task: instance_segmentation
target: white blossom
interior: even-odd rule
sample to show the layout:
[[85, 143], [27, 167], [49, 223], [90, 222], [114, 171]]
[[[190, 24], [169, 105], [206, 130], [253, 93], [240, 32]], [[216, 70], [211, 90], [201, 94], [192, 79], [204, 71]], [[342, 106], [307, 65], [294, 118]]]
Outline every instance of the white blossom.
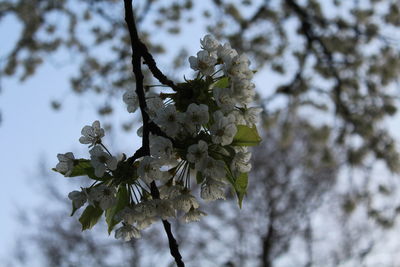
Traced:
[[183, 193], [174, 198], [172, 202], [175, 209], [185, 211], [183, 212], [187, 212], [192, 208], [190, 207], [196, 208], [200, 207], [195, 197], [191, 194], [187, 192], [184, 193]]
[[218, 107], [220, 108], [222, 112], [227, 112], [232, 110], [235, 106], [235, 100], [232, 96], [232, 92], [231, 88], [214, 88], [213, 91], [213, 95]]
[[[237, 176], [248, 173], [251, 169], [251, 155], [246, 146], [234, 146], [233, 140], [237, 132], [238, 124], [254, 128], [257, 123], [262, 109], [257, 107], [249, 107], [255, 96], [255, 85], [251, 81], [253, 74], [250, 68], [250, 62], [246, 55], [240, 54], [227, 43], [222, 45], [210, 34], [200, 40], [202, 50], [189, 58], [190, 67], [198, 72], [195, 80], [186, 80], [186, 84], [178, 84], [172, 93], [146, 93], [146, 111], [149, 116], [149, 123], [156, 123], [165, 134], [161, 136], [155, 135], [152, 129], [149, 138], [150, 153], [135, 162], [129, 162], [135, 170], [136, 181], [122, 181], [124, 186], [133, 182], [140, 187], [158, 180], [159, 188], [159, 198], [147, 192], [139, 194], [140, 200], [135, 196], [137, 204], [132, 204], [133, 199], [123, 207], [119, 207], [115, 219], [122, 222], [122, 226], [115, 231], [115, 237], [127, 241], [141, 236], [141, 231], [160, 219], [164, 220], [176, 216], [177, 212], [184, 213], [182, 220], [186, 222], [198, 221], [207, 214], [199, 210], [199, 202], [189, 189], [194, 168], [201, 179], [200, 197], [206, 201], [225, 199], [225, 191], [229, 178], [226, 174]], [[122, 169], [115, 172], [118, 166], [118, 160], [110, 154], [102, 142], [105, 132], [96, 119], [91, 126], [87, 125], [83, 127], [79, 141], [89, 145], [91, 164], [97, 177], [106, 176], [106, 181], [100, 182], [96, 181], [91, 187], [69, 193], [68, 197], [72, 200], [73, 211], [81, 207], [87, 202], [92, 206], [110, 211], [116, 208], [119, 179], [124, 173], [123, 168], [127, 157], [124, 153], [119, 164]], [[55, 169], [66, 176], [73, 175], [74, 164], [78, 163], [72, 153], [57, 154], [59, 162]], [[135, 112], [139, 106], [138, 95], [131, 89], [124, 93], [123, 98], [129, 113]], [[214, 87], [218, 84], [212, 82], [221, 79], [226, 82], [225, 88]], [[142, 125], [137, 131], [138, 135], [145, 138]], [[111, 173], [118, 180], [111, 180]], [[187, 106], [186, 111], [181, 108]], [[212, 75], [216, 77], [204, 77]], [[180, 90], [186, 90], [185, 94]]]
[[72, 200], [73, 206], [75, 209], [79, 209], [81, 207], [86, 203], [87, 199], [87, 197], [85, 193], [81, 191], [73, 191], [69, 193], [68, 196], [69, 199]]
[[206, 50], [209, 52], [213, 52], [217, 50], [220, 44], [219, 43], [212, 35], [208, 34], [200, 41], [202, 48], [202, 49]]
[[201, 191], [201, 195], [200, 193], [201, 198], [207, 201], [214, 201], [218, 199], [222, 199], [225, 200], [225, 196], [224, 183], [217, 181], [211, 178], [206, 178], [206, 181], [202, 184]]
[[112, 207], [116, 204], [116, 188], [113, 186], [106, 186], [105, 184], [101, 184], [101, 185], [91, 188], [90, 191], [89, 195], [92, 200], [92, 201], [97, 202], [99, 206], [102, 210], [106, 210]]
[[253, 76], [253, 72], [249, 69], [250, 62], [245, 54], [241, 54], [243, 55], [238, 55], [233, 58], [230, 65], [227, 66], [226, 72], [228, 76], [243, 79], [251, 79]]
[[145, 217], [144, 219], [137, 222], [136, 227], [140, 230], [142, 230], [148, 227], [152, 224], [156, 222], [157, 220], [157, 218], [155, 217]]
[[139, 165], [138, 172], [139, 177], [146, 183], [150, 183], [155, 180], [163, 180], [163, 174], [160, 169], [161, 165], [160, 161], [154, 158], [149, 156], [145, 156], [142, 160]]
[[244, 114], [241, 110], [237, 109], [233, 110], [230, 114], [234, 115], [235, 119], [235, 125], [247, 125], [247, 123], [245, 119]]
[[115, 233], [115, 238], [124, 240], [125, 242], [129, 241], [133, 238], [140, 238], [141, 236], [139, 229], [129, 224], [126, 224], [116, 230]]
[[104, 174], [107, 168], [111, 170], [115, 170], [117, 167], [117, 159], [114, 157], [105, 152], [100, 146], [95, 146], [89, 151], [91, 156], [91, 165], [94, 167], [95, 171], [95, 175], [98, 177], [102, 177]]
[[209, 120], [208, 106], [203, 104], [198, 105], [194, 103], [191, 103], [188, 107], [185, 114], [185, 125], [187, 130], [191, 133], [196, 133], [200, 129], [201, 125], [206, 124]]
[[169, 139], [159, 136], [151, 136], [150, 141], [150, 151], [152, 156], [157, 158], [164, 162], [168, 162], [171, 158], [173, 151], [173, 147], [172, 143]]
[[209, 76], [214, 72], [215, 67], [214, 67], [217, 62], [217, 58], [215, 54], [213, 53], [209, 53], [208, 51], [202, 50], [197, 53], [197, 57], [192, 56], [190, 57], [189, 58], [190, 67], [194, 70], [198, 70], [203, 74]]
[[236, 50], [231, 48], [230, 44], [229, 43], [225, 43], [223, 46], [221, 45], [218, 47], [217, 52], [218, 58], [222, 59], [222, 60], [225, 64], [226, 68], [229, 68], [231, 65], [233, 58], [235, 58], [238, 54]]
[[156, 221], [157, 216], [164, 220], [171, 217], [175, 217], [175, 211], [172, 206], [171, 200], [161, 199], [155, 199], [153, 200], [148, 200], [140, 203], [135, 206], [135, 210], [143, 215], [143, 217], [137, 220], [137, 229], [143, 229], [147, 227], [151, 224]]
[[204, 177], [211, 177], [215, 179], [221, 180], [225, 177], [226, 173], [225, 168], [225, 163], [221, 160], [216, 160], [213, 158], [209, 156], [208, 156], [206, 160], [203, 168], [202, 171], [201, 171]]
[[174, 217], [176, 216], [174, 208], [173, 208], [171, 200], [163, 199], [154, 199], [152, 201], [157, 213], [157, 217], [158, 215], [161, 219], [165, 220], [169, 218]]
[[144, 218], [152, 218], [156, 216], [157, 215], [157, 211], [152, 200], [148, 200], [139, 203], [135, 206], [135, 210], [142, 214], [143, 214]]
[[127, 106], [127, 111], [130, 113], [134, 113], [137, 109], [139, 106], [138, 98], [136, 93], [134, 90], [130, 89], [129, 89], [124, 93], [123, 97], [123, 101]]
[[143, 137], [143, 126], [140, 126], [137, 130], [137, 132], [136, 132], [139, 137]]
[[58, 157], [59, 162], [56, 166], [56, 170], [61, 173], [65, 175], [63, 176], [69, 177], [72, 173], [74, 165], [74, 162], [75, 158], [72, 152], [68, 152], [64, 154], [57, 154], [57, 159]]
[[233, 78], [231, 83], [231, 87], [233, 92], [233, 95], [237, 102], [241, 103], [244, 105], [246, 105], [252, 102], [254, 98], [255, 94], [255, 89], [254, 91], [255, 86], [254, 83], [250, 82], [250, 80], [238, 78]]
[[182, 216], [182, 220], [186, 223], [197, 221], [200, 221], [200, 218], [207, 215], [206, 213], [201, 211], [197, 209], [192, 209], [184, 215]]
[[82, 188], [82, 191], [85, 195], [87, 199], [89, 205], [94, 206], [96, 205], [94, 201], [93, 197], [90, 193], [91, 189], [89, 188]]
[[246, 153], [244, 152], [248, 152], [248, 147], [244, 146], [233, 146], [234, 149], [236, 153], [241, 152]]
[[202, 140], [199, 140], [198, 144], [194, 144], [190, 146], [189, 146], [187, 155], [186, 156], [187, 160], [192, 163], [195, 163], [195, 166], [196, 170], [201, 170], [204, 166], [206, 160], [208, 156], [208, 146], [206, 142]]
[[165, 131], [167, 135], [171, 137], [175, 137], [178, 133], [181, 128], [181, 124], [182, 122], [183, 116], [181, 113], [177, 112], [175, 106], [173, 105], [169, 105], [164, 108], [157, 111], [157, 114], [155, 120], [156, 123], [161, 126], [161, 128]]
[[89, 147], [93, 146], [97, 144], [101, 143], [101, 138], [104, 137], [104, 129], [100, 127], [100, 122], [97, 120], [93, 122], [92, 126], [87, 125], [83, 127], [82, 131], [81, 132], [82, 136], [79, 138], [79, 142], [83, 144], [90, 144]]
[[214, 124], [212, 125], [210, 130], [212, 135], [212, 139], [213, 143], [217, 144], [221, 144], [222, 146], [231, 144], [235, 135], [236, 135], [237, 129], [235, 123], [234, 125], [235, 119], [236, 118], [232, 115], [224, 116], [222, 112], [220, 111], [216, 111], [213, 116], [214, 118]]
[[247, 125], [251, 127], [258, 123], [260, 116], [259, 116], [262, 111], [262, 108], [254, 107], [250, 107], [252, 108], [245, 109], [244, 114], [244, 118], [247, 123]]
[[159, 188], [160, 194], [160, 198], [163, 199], [172, 199], [176, 197], [181, 194], [182, 189], [183, 191], [183, 186], [179, 185], [164, 185]]
[[158, 111], [164, 108], [165, 106], [163, 101], [158, 94], [153, 93], [149, 93], [146, 97], [147, 108], [147, 112], [150, 118], [153, 119], [156, 117], [157, 111]]
[[125, 222], [125, 223], [132, 224], [138, 221], [144, 220], [145, 218], [144, 214], [138, 211], [134, 208], [128, 207], [126, 207], [117, 213], [117, 217]]
[[251, 152], [237, 152], [231, 163], [231, 170], [236, 171], [243, 173], [246, 173], [250, 171], [252, 166], [250, 162], [249, 162], [251, 158]]

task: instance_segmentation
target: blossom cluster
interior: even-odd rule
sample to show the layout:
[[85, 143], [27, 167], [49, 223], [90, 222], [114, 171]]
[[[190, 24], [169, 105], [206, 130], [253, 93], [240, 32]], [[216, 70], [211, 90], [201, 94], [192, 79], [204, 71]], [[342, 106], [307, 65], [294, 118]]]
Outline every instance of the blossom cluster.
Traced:
[[[102, 141], [104, 131], [98, 121], [84, 127], [79, 142], [90, 146], [90, 159], [76, 159], [71, 152], [58, 155], [59, 162], [54, 170], [68, 176], [86, 175], [95, 181], [90, 187], [71, 192], [68, 196], [72, 201], [73, 213], [87, 203], [88, 204], [80, 219], [83, 229], [91, 228], [94, 216], [100, 217], [104, 211], [110, 232], [117, 223], [123, 224], [115, 232], [115, 237], [128, 241], [132, 238], [140, 238], [140, 231], [160, 219], [167, 219], [179, 216], [186, 222], [198, 221], [205, 213], [199, 209], [200, 205], [195, 195], [198, 191], [200, 198], [208, 202], [226, 198], [227, 187], [231, 186], [236, 194], [240, 205], [246, 192], [248, 173], [251, 169], [249, 146], [257, 145], [260, 141], [256, 126], [261, 109], [250, 106], [255, 97], [254, 85], [251, 81], [254, 72], [249, 68], [250, 62], [244, 54], [240, 54], [227, 43], [222, 45], [210, 35], [206, 35], [201, 41], [201, 51], [189, 58], [190, 67], [196, 72], [195, 78], [178, 84], [171, 93], [160, 93], [150, 92], [146, 94], [146, 112], [151, 120], [161, 131], [162, 135], [150, 134], [150, 154], [142, 157], [132, 163], [124, 156], [119, 160], [111, 154]], [[135, 91], [129, 90], [122, 96], [129, 113], [135, 113], [139, 106], [139, 101]], [[159, 197], [155, 197], [150, 190], [150, 184], [156, 184], [159, 191]]]

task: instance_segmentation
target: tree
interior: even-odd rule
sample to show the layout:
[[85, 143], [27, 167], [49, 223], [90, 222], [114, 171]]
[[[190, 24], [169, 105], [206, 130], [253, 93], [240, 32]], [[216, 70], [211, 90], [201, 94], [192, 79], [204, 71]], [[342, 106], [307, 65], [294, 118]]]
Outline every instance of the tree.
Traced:
[[[297, 99], [302, 104], [328, 109], [329, 114], [335, 112], [342, 122], [339, 135], [342, 139], [349, 135], [357, 134], [367, 140], [363, 147], [370, 145], [378, 149], [375, 139], [382, 140], [385, 133], [375, 127], [373, 121], [378, 121], [386, 115], [394, 114], [396, 108], [390, 89], [385, 89], [396, 80], [397, 69], [395, 40], [389, 34], [397, 29], [389, 26], [397, 26], [396, 12], [398, 8], [397, 4], [380, 1], [348, 2], [334, 1], [321, 5], [316, 1], [307, 1], [305, 5], [301, 5], [294, 1], [264, 1], [260, 3], [248, 1], [235, 5], [221, 1], [210, 1], [207, 11], [204, 16], [213, 18], [217, 21], [209, 20], [218, 27], [207, 27], [211, 32], [222, 39], [226, 38], [239, 51], [248, 53], [258, 62], [257, 68], [267, 65], [277, 72], [283, 74], [286, 68], [294, 66], [296, 71], [291, 71], [290, 80], [277, 88], [268, 88], [272, 95], [282, 95]], [[13, 14], [20, 18], [24, 26], [20, 39], [6, 59], [4, 74], [12, 75], [19, 65], [26, 70], [19, 76], [22, 80], [30, 76], [43, 59], [43, 55], [48, 54], [63, 46], [84, 56], [78, 77], [72, 79], [72, 87], [77, 92], [92, 90], [99, 92], [114, 91], [128, 88], [133, 80], [130, 76], [129, 43], [121, 14], [114, 11], [119, 5], [114, 1], [78, 1], [81, 12], [75, 12], [74, 1], [42, 1], [38, 2], [26, 1], [3, 1], [0, 10], [1, 17]], [[194, 5], [192, 1], [174, 2], [166, 5], [153, 1], [144, 1], [142, 5], [135, 7], [139, 23], [144, 21], [150, 9], [159, 12], [149, 23], [154, 23], [162, 29], [167, 28], [171, 34], [177, 34], [183, 25], [181, 21], [193, 19], [183, 17], [188, 11], [195, 18], [201, 6]], [[111, 59], [103, 62], [90, 54], [97, 52], [91, 49], [92, 45], [103, 46], [110, 51]], [[94, 40], [94, 45], [76, 34], [80, 24], [89, 26]], [[68, 28], [64, 29], [50, 20], [53, 13], [57, 13], [68, 18]], [[150, 39], [147, 43], [152, 52], [159, 52], [163, 50], [160, 46], [150, 45]], [[312, 95], [324, 96], [325, 106], [320, 101], [313, 101]], [[46, 29], [50, 32], [46, 36], [47, 42], [42, 41], [40, 33]], [[289, 22], [293, 24], [297, 32], [289, 34]], [[97, 71], [102, 76], [98, 78], [87, 74]], [[264, 27], [268, 28], [266, 34], [254, 30]], [[368, 114], [368, 122], [362, 125], [364, 114]], [[143, 35], [145, 41], [150, 34], [144, 30]], [[388, 10], [381, 15], [377, 9]], [[106, 23], [104, 28], [98, 27], [99, 23]], [[224, 12], [225, 16], [219, 16], [217, 12]], [[227, 29], [227, 25], [232, 25], [233, 30]], [[368, 47], [375, 47], [366, 54]], [[288, 44], [300, 44], [293, 48]], [[95, 20], [96, 25], [92, 25], [91, 20]], [[118, 48], [114, 43], [118, 39]], [[108, 82], [101, 85], [101, 80]], [[108, 113], [109, 109], [100, 111]], [[368, 101], [373, 97], [375, 101]], [[328, 81], [322, 84], [321, 80]]]
[[[312, 110], [330, 117], [335, 116], [338, 120], [334, 128], [337, 141], [347, 147], [348, 162], [357, 165], [372, 151], [377, 158], [384, 159], [391, 170], [395, 170], [398, 157], [389, 134], [380, 124], [383, 119], [396, 113], [396, 93], [391, 89], [396, 81], [398, 70], [396, 39], [392, 37], [398, 23], [396, 16], [399, 8], [397, 4], [383, 1], [330, 1], [322, 5], [315, 1], [308, 1], [303, 5], [291, 0], [278, 1], [245, 1], [236, 5], [222, 1], [211, 1], [204, 4], [207, 8], [203, 15], [218, 27], [212, 27], [206, 22], [207, 29], [220, 39], [226, 39], [241, 52], [245, 52], [257, 62], [256, 69], [267, 66], [283, 78], [282, 82], [267, 89], [268, 100], [281, 97], [287, 105], [297, 105], [300, 112]], [[108, 94], [129, 88], [133, 81], [130, 74], [129, 41], [121, 14], [114, 11], [122, 8], [114, 1], [39, 1], [2, 1], [0, 8], [0, 17], [15, 15], [24, 24], [20, 39], [6, 56], [3, 71], [3, 75], [16, 75], [22, 80], [28, 78], [47, 56], [61, 48], [83, 56], [78, 76], [71, 79], [71, 86], [76, 93], [91, 91]], [[149, 27], [141, 27], [142, 36], [152, 53], [157, 54], [169, 48], [165, 45], [152, 45], [150, 24], [156, 25], [160, 29], [166, 28], [171, 35], [178, 34], [186, 21], [190, 22], [196, 18], [202, 6], [191, 1], [175, 2], [167, 4], [156, 1], [146, 1], [135, 7], [140, 27], [147, 18]], [[93, 42], [77, 34], [80, 25], [89, 27]], [[99, 58], [93, 45], [109, 51], [110, 59]], [[66, 17], [67, 25], [60, 25], [50, 17], [55, 14]], [[112, 105], [99, 106], [99, 113], [105, 115], [112, 113]], [[182, 47], [175, 62], [180, 66], [187, 54]], [[276, 110], [265, 104], [267, 115]], [[352, 140], [360, 137], [362, 142], [356, 146]], [[156, 10], [157, 15], [148, 18], [150, 10]], [[16, 73], [18, 67], [23, 68], [24, 72]], [[58, 108], [60, 103], [54, 102], [54, 107]], [[267, 32], [259, 32], [264, 26]], [[288, 68], [295, 69], [286, 74]], [[378, 10], [386, 10], [382, 15]], [[226, 25], [233, 25], [229, 30]], [[221, 12], [226, 16], [219, 16]]]
[[[198, 221], [207, 214], [199, 209], [199, 204], [191, 189], [195, 180], [201, 189], [200, 196], [207, 201], [225, 199], [225, 184], [230, 184], [238, 199], [240, 208], [247, 191], [251, 152], [247, 148], [259, 144], [261, 140], [256, 125], [261, 108], [251, 107], [254, 97], [253, 71], [249, 67], [249, 59], [244, 55], [239, 53], [228, 44], [222, 45], [209, 34], [200, 41], [203, 49], [189, 59], [191, 68], [196, 71], [195, 78], [181, 83], [174, 83], [163, 74], [145, 45], [139, 38], [130, 0], [124, 1], [125, 19], [129, 31], [132, 53], [132, 66], [135, 79], [136, 89], [125, 92], [123, 99], [127, 106], [127, 111], [132, 114], [139, 108], [142, 119], [141, 133], [142, 144], [129, 159], [124, 153], [118, 161], [102, 141], [105, 132], [97, 120], [91, 125], [83, 126], [79, 143], [89, 145], [90, 159], [76, 159], [72, 152], [57, 155], [59, 162], [53, 170], [67, 177], [85, 176], [93, 181], [91, 185], [69, 193], [68, 197], [72, 202], [72, 215], [83, 206], [87, 204], [79, 219], [83, 230], [91, 229], [104, 214], [109, 234], [118, 223], [123, 225], [115, 231], [115, 237], [126, 241], [141, 237], [140, 231], [148, 227], [160, 218], [168, 238], [170, 252], [178, 266], [185, 266], [168, 219], [176, 217], [180, 211], [184, 212], [182, 219], [186, 222]], [[168, 86], [174, 92], [145, 93], [142, 64], [147, 65], [150, 72], [163, 86]]]
[[[210, 31], [220, 38], [229, 40], [234, 47], [239, 47], [257, 60], [258, 66], [268, 66], [278, 73], [285, 74], [282, 83], [270, 89], [271, 93], [264, 100], [266, 129], [270, 132], [274, 129], [271, 122], [283, 114], [288, 113], [307, 121], [305, 129], [311, 133], [320, 128], [326, 129], [330, 134], [326, 142], [337, 141], [327, 149], [341, 147], [340, 155], [346, 155], [345, 159], [339, 157], [339, 166], [358, 166], [367, 165], [371, 155], [386, 162], [390, 170], [397, 171], [398, 157], [393, 139], [382, 125], [382, 120], [396, 112], [397, 98], [392, 88], [398, 72], [398, 63], [395, 42], [386, 30], [395, 32], [398, 25], [396, 13], [398, 8], [397, 4], [383, 1], [368, 1], [358, 2], [330, 1], [322, 5], [315, 1], [308, 1], [302, 5], [295, 1], [266, 1], [261, 3], [249, 1], [234, 5], [223, 1], [210, 1], [210, 7], [204, 16], [214, 17], [222, 11], [225, 16], [218, 16], [217, 27], [209, 27]], [[88, 70], [99, 69], [103, 79], [113, 80], [112, 75], [121, 73], [120, 82], [112, 83], [112, 88], [123, 88], [130, 82], [125, 74], [129, 72], [129, 62], [122, 62], [119, 58], [127, 58], [128, 45], [124, 47], [125, 54], [117, 49], [115, 60], [100, 64], [97, 60], [84, 60], [84, 65], [81, 69], [81, 77], [74, 80], [75, 90], [80, 91], [95, 89], [103, 91], [96, 81], [87, 77]], [[137, 13], [144, 14], [154, 6], [158, 7], [162, 18], [155, 23], [169, 29], [173, 33], [177, 33], [186, 12], [199, 13], [187, 0], [181, 5], [174, 3], [168, 8], [155, 1], [147, 1]], [[27, 71], [38, 62], [38, 51], [49, 51], [32, 37], [40, 27], [32, 23], [26, 23], [27, 34], [23, 35], [27, 42], [17, 42], [25, 48], [33, 44], [29, 60], [22, 60]], [[112, 11], [113, 1], [96, 2], [82, 1], [81, 3], [96, 16], [111, 23], [113, 19], [106, 11]], [[126, 40], [126, 33], [117, 30], [122, 28], [121, 18], [115, 16], [112, 30], [108, 34], [100, 30], [93, 30], [101, 44], [106, 43], [112, 31], [121, 38]], [[0, 14], [10, 12], [25, 15], [23, 10], [33, 4], [21, 0], [17, 5], [3, 2]], [[42, 6], [34, 5], [33, 10], [38, 8], [40, 16], [44, 16], [46, 10], [59, 10], [74, 15], [63, 5], [55, 6], [42, 1]], [[20, 48], [8, 60], [7, 66], [13, 66]], [[295, 120], [287, 120], [287, 125], [280, 134], [284, 136], [288, 134], [287, 130]], [[85, 47], [70, 36], [71, 47]], [[336, 118], [335, 123], [325, 123], [323, 118]], [[258, 30], [269, 26], [271, 30], [266, 33]], [[327, 144], [323, 142], [317, 151], [322, 151]], [[226, 24], [235, 25], [234, 29], [226, 29]], [[322, 118], [318, 120], [308, 114], [317, 115]], [[294, 65], [295, 71], [286, 71]], [[45, 27], [38, 18], [38, 25]], [[383, 15], [378, 10], [387, 10]], [[273, 99], [282, 99], [281, 103]], [[68, 7], [69, 2], [62, 2]], [[83, 52], [87, 57], [90, 52]], [[292, 48], [291, 44], [299, 44]], [[298, 31], [293, 33], [293, 27]]]

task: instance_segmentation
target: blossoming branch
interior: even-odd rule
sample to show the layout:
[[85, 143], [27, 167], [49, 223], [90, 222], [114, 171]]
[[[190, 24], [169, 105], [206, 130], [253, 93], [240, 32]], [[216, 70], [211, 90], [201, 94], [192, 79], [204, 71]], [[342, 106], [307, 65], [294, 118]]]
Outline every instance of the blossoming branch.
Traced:
[[[248, 147], [257, 145], [261, 141], [256, 126], [261, 109], [252, 105], [255, 93], [252, 81], [253, 71], [249, 68], [250, 62], [244, 54], [240, 54], [227, 43], [222, 45], [209, 34], [200, 41], [202, 49], [194, 56], [189, 57], [190, 67], [196, 72], [193, 79], [174, 85], [171, 92], [149, 92], [145, 94], [144, 117], [159, 131], [148, 133], [150, 154], [142, 156], [123, 157], [118, 160], [103, 143], [104, 132], [98, 120], [82, 128], [80, 143], [89, 145], [90, 159], [76, 159], [71, 152], [57, 155], [59, 162], [54, 170], [67, 177], [86, 176], [93, 181], [92, 185], [72, 192], [68, 195], [72, 202], [72, 216], [78, 209], [87, 205], [79, 219], [83, 230], [92, 228], [104, 213], [109, 233], [119, 224], [119, 228], [115, 230], [115, 237], [128, 241], [132, 238], [140, 238], [140, 231], [148, 227], [159, 219], [165, 220], [171, 218], [179, 217], [186, 222], [198, 221], [206, 214], [200, 210], [200, 204], [194, 192], [199, 192], [199, 196], [207, 202], [225, 198], [228, 185], [235, 191], [240, 207], [246, 193], [251, 155]], [[122, 96], [128, 112], [135, 113], [141, 104], [136, 91], [130, 89]], [[155, 186], [158, 193], [156, 197], [152, 190]], [[139, 136], [144, 134], [138, 130]]]

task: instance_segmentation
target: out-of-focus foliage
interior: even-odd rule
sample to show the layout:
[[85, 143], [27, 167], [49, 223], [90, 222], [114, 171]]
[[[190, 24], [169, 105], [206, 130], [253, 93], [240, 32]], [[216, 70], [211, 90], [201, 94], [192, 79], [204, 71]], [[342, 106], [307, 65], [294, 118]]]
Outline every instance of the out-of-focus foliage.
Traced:
[[[271, 266], [285, 255], [295, 262], [299, 254], [290, 254], [294, 244], [300, 239], [308, 259], [303, 266], [334, 266], [354, 260], [353, 266], [360, 266], [379, 243], [375, 235], [365, 234], [395, 227], [399, 203], [383, 205], [382, 199], [392, 199], [398, 187], [397, 182], [389, 182], [389, 186], [371, 182], [380, 178], [371, 176], [371, 166], [376, 159], [381, 159], [392, 173], [398, 173], [400, 164], [396, 144], [385, 123], [386, 119], [396, 114], [398, 105], [398, 74], [400, 70], [399, 46], [400, 4], [393, 0], [323, 0], [246, 0], [168, 1], [146, 0], [134, 2], [141, 35], [156, 58], [171, 49], [169, 40], [196, 24], [200, 24], [219, 39], [229, 41], [236, 50], [247, 53], [256, 64], [260, 105], [264, 107], [265, 146], [255, 152], [254, 170], [246, 207], [237, 216], [237, 211], [228, 205], [222, 204], [216, 209], [207, 212], [216, 219], [205, 220], [198, 226], [179, 227], [178, 232], [184, 256], [190, 265], [214, 263], [236, 266], [254, 265]], [[3, 0], [0, 4], [0, 19], [14, 15], [22, 24], [22, 34], [12, 50], [4, 59], [2, 74], [25, 80], [52, 54], [61, 49], [80, 57], [80, 65], [71, 81], [73, 91], [82, 95], [90, 91], [111, 96], [133, 86], [128, 38], [120, 2], [111, 0], [53, 1]], [[322, 252], [313, 233], [321, 231], [321, 208], [337, 220], [337, 240], [325, 245], [327, 249]], [[187, 50], [183, 45], [169, 62], [175, 66], [165, 73], [179, 81], [178, 68], [186, 64]], [[343, 189], [338, 174], [349, 168], [360, 168], [370, 175], [357, 175], [357, 181]], [[99, 106], [99, 114], [107, 116], [113, 113], [113, 106]], [[156, 37], [161, 32], [172, 37], [163, 41]], [[60, 240], [67, 238], [61, 231], [54, 231]], [[58, 110], [63, 103], [53, 102], [53, 107]], [[229, 248], [221, 252], [216, 247]]]
[[[342, 151], [336, 146], [326, 127], [310, 128], [308, 122], [294, 116], [277, 116], [273, 126], [263, 137], [266, 141], [255, 152], [258, 156], [253, 161], [254, 170], [245, 204], [240, 213], [234, 202], [221, 201], [211, 205], [203, 205], [209, 215], [197, 224], [182, 224], [177, 220], [171, 220], [185, 261], [188, 266], [336, 266], [341, 264], [348, 266], [376, 266], [373, 260], [379, 257], [382, 247], [396, 231], [392, 228], [396, 223], [396, 218], [400, 210], [400, 201], [396, 196], [399, 192], [399, 182], [390, 177], [373, 183], [370, 168], [356, 182], [346, 184], [345, 190], [339, 188], [343, 183], [338, 176], [341, 165], [338, 160]], [[37, 230], [25, 230], [15, 250], [16, 257], [9, 263], [26, 266], [34, 259], [46, 266], [167, 266], [167, 262], [161, 263], [163, 258], [171, 260], [165, 247], [167, 241], [159, 224], [143, 232], [145, 242], [136, 241], [125, 243], [104, 236], [105, 225], [97, 225], [93, 231], [81, 233], [81, 226], [74, 220], [66, 220], [66, 211], [70, 205], [58, 188], [53, 177], [44, 176], [45, 200], [62, 205], [59, 211], [44, 211], [39, 209], [36, 214], [24, 215], [21, 221], [22, 225], [29, 223], [35, 224], [43, 218], [48, 218]], [[394, 262], [400, 244], [394, 247], [387, 246], [383, 249], [386, 259], [392, 257]], [[282, 132], [289, 133], [283, 137]]]
[[[236, 50], [247, 53], [257, 64], [254, 68], [274, 71], [281, 83], [275, 86], [267, 83], [256, 86], [272, 98], [280, 96], [284, 103], [283, 108], [296, 102], [300, 112], [306, 109], [309, 119], [317, 122], [330, 118], [336, 132], [336, 142], [348, 148], [345, 154], [349, 164], [357, 166], [373, 151], [374, 156], [385, 161], [392, 171], [398, 171], [398, 156], [392, 138], [380, 124], [383, 119], [396, 113], [397, 101], [396, 82], [400, 67], [398, 43], [393, 37], [397, 33], [399, 5], [396, 1], [367, 0], [363, 1], [297, 1], [293, 0], [231, 1], [214, 0], [195, 2], [190, 0], [180, 1], [163, 1], [149, 0], [134, 2], [142, 37], [155, 55], [169, 50], [168, 42], [154, 43], [156, 30], [166, 32], [172, 37], [194, 23], [199, 23], [221, 40], [228, 40]], [[14, 47], [6, 57], [1, 72], [5, 75], [17, 77], [23, 80], [33, 75], [37, 67], [56, 51], [62, 49], [81, 57], [79, 70], [71, 80], [71, 87], [77, 94], [91, 91], [112, 96], [122, 89], [131, 88], [133, 80], [131, 72], [128, 38], [119, 1], [107, 0], [56, 1], [52, 0], [32, 1], [20, 0], [16, 1], [7, 0], [0, 2], [0, 18], [16, 16], [22, 24], [22, 32]], [[183, 46], [174, 61], [176, 68], [185, 63], [186, 50]], [[107, 116], [113, 112], [113, 106], [99, 106], [99, 114]], [[260, 71], [259, 76], [266, 75], [266, 81], [271, 74]], [[264, 105], [268, 115], [273, 105]], [[60, 103], [53, 102], [54, 108], [60, 108]], [[168, 74], [177, 76], [171, 69]]]

